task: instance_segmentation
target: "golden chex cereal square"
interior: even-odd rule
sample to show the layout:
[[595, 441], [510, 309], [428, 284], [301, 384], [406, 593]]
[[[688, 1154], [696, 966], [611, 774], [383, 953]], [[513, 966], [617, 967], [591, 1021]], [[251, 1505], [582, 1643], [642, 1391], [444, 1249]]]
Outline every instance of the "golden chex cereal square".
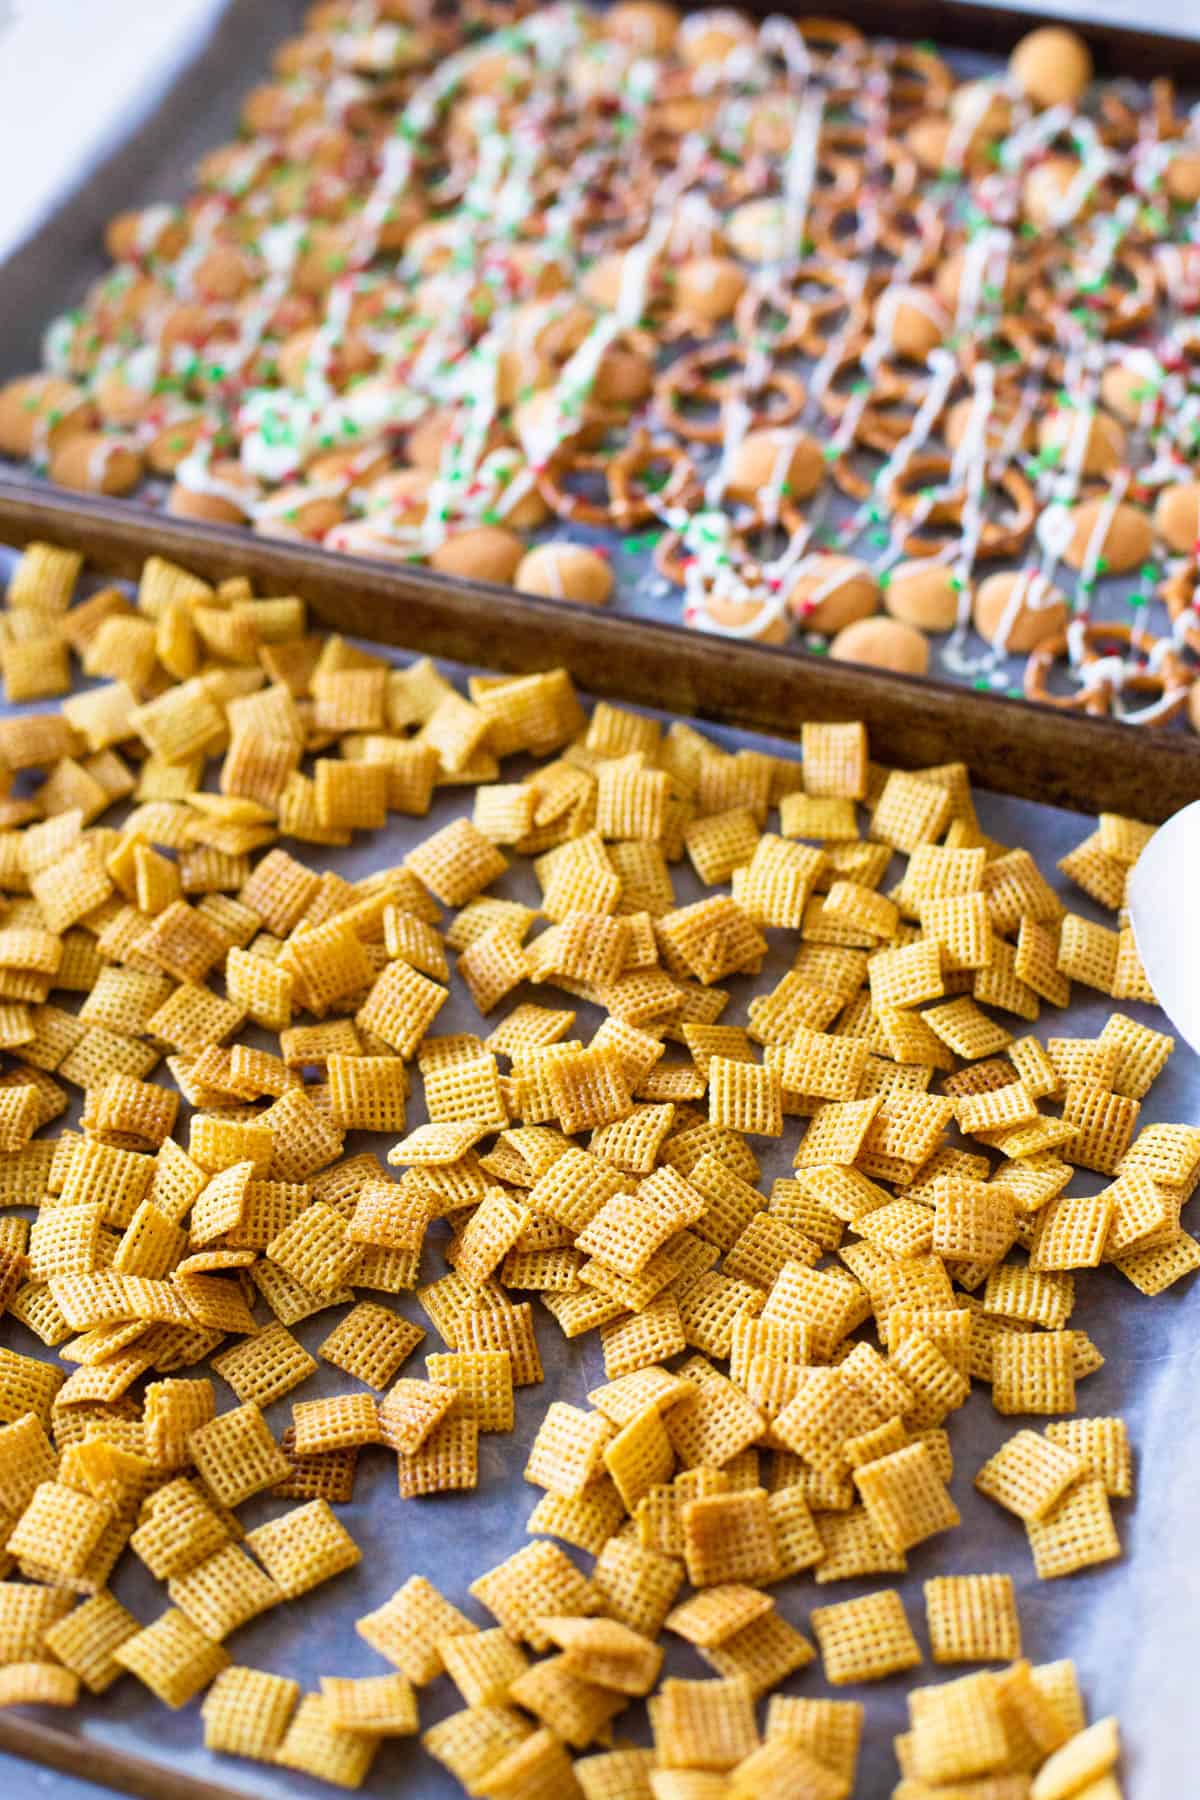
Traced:
[[814, 1609], [810, 1621], [817, 1639], [827, 1680], [833, 1685], [878, 1679], [918, 1665], [922, 1659], [897, 1590], [885, 1589], [858, 1599]]

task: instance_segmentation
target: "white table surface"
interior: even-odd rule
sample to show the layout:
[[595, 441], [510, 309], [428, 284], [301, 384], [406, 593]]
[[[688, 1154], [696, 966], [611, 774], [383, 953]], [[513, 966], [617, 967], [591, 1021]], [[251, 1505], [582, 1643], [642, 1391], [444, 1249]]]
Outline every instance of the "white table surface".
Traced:
[[[0, 167], [7, 172], [0, 184], [0, 256], [21, 241], [50, 211], [58, 197], [69, 188], [76, 173], [120, 140], [130, 121], [162, 91], [222, 9], [222, 0], [0, 0]], [[1200, 13], [1182, 0], [1021, 0], [1028, 9], [1067, 19], [1085, 17], [1200, 37]], [[37, 1795], [46, 1800], [102, 1800], [107, 1790], [0, 1755], [0, 1792], [15, 1797]]]

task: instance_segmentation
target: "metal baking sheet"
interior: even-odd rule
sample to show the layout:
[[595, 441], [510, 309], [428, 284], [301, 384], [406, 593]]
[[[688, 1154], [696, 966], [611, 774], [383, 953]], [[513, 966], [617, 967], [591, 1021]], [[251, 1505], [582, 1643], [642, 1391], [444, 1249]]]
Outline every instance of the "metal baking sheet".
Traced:
[[[949, 1423], [956, 1467], [952, 1487], [964, 1524], [914, 1551], [898, 1588], [926, 1652], [922, 1582], [933, 1574], [1009, 1571], [1017, 1586], [1025, 1652], [1034, 1662], [1073, 1656], [1092, 1717], [1116, 1711], [1124, 1727], [1130, 1800], [1185, 1793], [1194, 1762], [1192, 1667], [1200, 1645], [1200, 1568], [1191, 1533], [1194, 1488], [1200, 1473], [1200, 1296], [1188, 1281], [1152, 1301], [1108, 1267], [1077, 1275], [1079, 1303], [1071, 1321], [1089, 1332], [1107, 1361], [1079, 1387], [1080, 1413], [1125, 1415], [1136, 1452], [1137, 1498], [1114, 1503], [1124, 1560], [1058, 1582], [1037, 1582], [1020, 1523], [973, 1492], [972, 1475], [1022, 1420], [1000, 1418], [980, 1388]], [[289, 1674], [313, 1688], [322, 1674], [375, 1675], [388, 1667], [354, 1632], [353, 1619], [378, 1605], [413, 1573], [425, 1574], [482, 1626], [493, 1622], [466, 1594], [472, 1580], [526, 1542], [524, 1523], [538, 1495], [521, 1477], [529, 1442], [551, 1398], [579, 1403], [604, 1376], [598, 1335], [567, 1343], [548, 1313], [534, 1306], [546, 1384], [518, 1392], [516, 1434], [480, 1438], [480, 1484], [475, 1493], [402, 1502], [396, 1494], [394, 1459], [384, 1451], [363, 1452], [354, 1502], [338, 1511], [364, 1553], [360, 1567], [252, 1622], [229, 1643], [236, 1661]], [[41, 1714], [54, 1727], [256, 1800], [330, 1792], [305, 1777], [205, 1753], [197, 1701], [177, 1714], [166, 1711], [132, 1678], [123, 1678], [104, 1696], [67, 1715]], [[856, 1689], [830, 1690], [816, 1663], [786, 1683], [781, 1691], [862, 1699], [868, 1712], [857, 1794], [869, 1800], [888, 1794], [896, 1777], [891, 1737], [906, 1726], [906, 1687], [955, 1675], [928, 1662], [912, 1675]], [[1006, 843], [1027, 845], [1073, 909], [1098, 919], [1104, 916], [1054, 872], [1054, 862], [1091, 829], [1086, 817], [982, 792], [977, 802], [983, 828]], [[412, 843], [464, 811], [466, 794], [444, 789], [427, 821], [398, 820], [346, 851], [301, 846], [305, 859], [354, 879], [401, 859]], [[414, 1800], [450, 1800], [458, 1785], [411, 1740], [383, 1746], [365, 1792]], [[1144, 1106], [1141, 1121], [1200, 1117], [1200, 1060], [1181, 1046]], [[772, 1590], [785, 1617], [804, 1630], [812, 1608], [890, 1585], [882, 1579], [820, 1586], [802, 1577]], [[1068, 1013], [1045, 1012], [1036, 1035], [1095, 1034], [1112, 1008], [1080, 988]], [[127, 1554], [112, 1586], [145, 1623], [166, 1604], [163, 1589]], [[744, 1021], [746, 1000], [789, 966], [783, 933], [775, 932], [761, 981], [735, 980], [727, 1022]], [[781, 1141], [758, 1141], [764, 1192], [774, 1176], [788, 1174], [801, 1123], [789, 1119]], [[520, 992], [483, 1026], [461, 984], [455, 984], [436, 1030], [488, 1030]], [[462, 1704], [447, 1677], [420, 1694], [422, 1729]], [[752, 747], [795, 758], [795, 744], [704, 726], [711, 738], [729, 748]], [[412, 1294], [388, 1302], [429, 1332], [403, 1373], [420, 1373], [422, 1355], [441, 1346]], [[522, 861], [494, 890], [536, 904], [533, 871]], [[323, 1364], [302, 1392], [306, 1398], [358, 1385]], [[345, 1310], [337, 1308], [294, 1328], [312, 1351]], [[667, 1671], [694, 1676], [712, 1674], [694, 1652], [674, 1642]], [[52, 1359], [23, 1327], [4, 1319], [0, 1343]], [[258, 1496], [240, 1511], [247, 1526], [282, 1512], [286, 1504]], [[648, 1742], [640, 1702], [616, 1722], [618, 1734]], [[671, 871], [681, 903], [703, 892], [685, 863]], [[439, 1224], [423, 1259], [423, 1281], [443, 1273]], [[291, 1396], [267, 1410], [276, 1435], [290, 1420]], [[579, 1034], [588, 1035], [603, 1015], [581, 1004]], [[1129, 1004], [1132, 1015], [1161, 1027], [1158, 1009]], [[1102, 1178], [1080, 1174], [1078, 1191], [1095, 1191]], [[215, 1377], [220, 1409], [237, 1398]], [[0, 549], [0, 582], [12, 566], [12, 553]], [[360, 1135], [346, 1149], [386, 1146]], [[459, 681], [470, 671], [444, 664]], [[586, 1571], [591, 1559], [568, 1550]], [[415, 1101], [409, 1124], [425, 1116]]]
[[[7, 323], [0, 362], [0, 379], [37, 367], [43, 330], [51, 318], [78, 301], [90, 283], [109, 265], [101, 247], [104, 225], [113, 214], [130, 207], [183, 198], [190, 170], [200, 153], [234, 133], [242, 95], [267, 73], [273, 47], [299, 28], [305, 8], [300, 0], [228, 0], [199, 51], [186, 63], [169, 92], [133, 120], [119, 150], [80, 173], [76, 187], [30, 241], [0, 264], [0, 303]], [[1037, 19], [1016, 11], [923, 0], [888, 8], [876, 0], [861, 0], [848, 11], [866, 29], [905, 37], [946, 36], [947, 59], [961, 76], [978, 76], [1001, 66], [1000, 46]], [[609, 610], [683, 626], [684, 594], [653, 569], [652, 530], [623, 535], [553, 520], [529, 536], [531, 541], [565, 538], [601, 544], [611, 559], [617, 583]], [[1024, 657], [994, 658], [972, 630], [955, 650], [945, 635], [931, 640], [930, 678], [1021, 697]], [[1072, 19], [1107, 49], [1107, 73], [1179, 73], [1183, 59], [1166, 38], [1156, 59], [1153, 35], [1089, 19], [1075, 6]], [[1166, 610], [1142, 576], [1103, 582], [1089, 601], [1092, 618], [1136, 625], [1160, 636], [1169, 630]], [[822, 655], [825, 641], [796, 630], [787, 647], [794, 654]], [[824, 521], [831, 529], [843, 524], [855, 508], [833, 492]], [[711, 474], [719, 453], [701, 448], [695, 458], [701, 477]], [[149, 482], [139, 503], [161, 506], [166, 484]], [[1159, 15], [1176, 32], [1195, 33], [1195, 20]], [[39, 478], [9, 463], [5, 471], [40, 486]], [[1069, 693], [1074, 685], [1065, 675], [1055, 677], [1056, 692]], [[1072, 594], [1076, 579], [1060, 571], [1060, 583]], [[1135, 714], [1142, 703], [1134, 697], [1127, 706]], [[1200, 79], [1200, 56], [1189, 65]]]

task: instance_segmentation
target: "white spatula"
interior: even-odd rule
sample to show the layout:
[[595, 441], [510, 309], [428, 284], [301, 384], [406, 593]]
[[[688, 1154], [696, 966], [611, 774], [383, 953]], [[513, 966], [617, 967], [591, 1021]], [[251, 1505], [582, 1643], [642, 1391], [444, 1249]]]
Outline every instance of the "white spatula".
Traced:
[[1177, 1031], [1194, 1050], [1200, 1051], [1200, 838], [1200, 800], [1182, 809], [1158, 829], [1136, 862], [1129, 885], [1129, 906], [1136, 945], [1154, 992]]

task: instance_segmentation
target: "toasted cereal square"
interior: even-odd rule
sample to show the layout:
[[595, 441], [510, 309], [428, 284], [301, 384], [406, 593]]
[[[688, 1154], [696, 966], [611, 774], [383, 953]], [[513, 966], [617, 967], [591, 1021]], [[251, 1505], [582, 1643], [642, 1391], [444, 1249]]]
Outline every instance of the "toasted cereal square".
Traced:
[[993, 1403], [998, 1411], [1005, 1414], [1073, 1412], [1075, 1407], [1074, 1333], [1070, 1331], [1034, 1332], [1005, 1331], [996, 1335], [993, 1348]]
[[1007, 1574], [981, 1575], [938, 1576], [924, 1583], [926, 1614], [933, 1660], [938, 1663], [1015, 1660], [1022, 1652], [1013, 1578]]
[[1073, 1132], [1062, 1153], [1067, 1161], [1103, 1174], [1114, 1175], [1132, 1140], [1140, 1109], [1140, 1101], [1114, 1093], [1094, 1082], [1084, 1081], [1068, 1084], [1063, 1103], [1063, 1122]]
[[56, 1664], [45, 1662], [19, 1662], [0, 1668], [0, 1707], [34, 1705], [71, 1707], [77, 1703], [80, 1682], [72, 1672]]
[[347, 1449], [321, 1452], [308, 1456], [298, 1456], [294, 1450], [294, 1429], [288, 1426], [281, 1436], [280, 1447], [290, 1465], [288, 1478], [274, 1484], [271, 1490], [273, 1497], [303, 1501], [319, 1497], [335, 1504], [347, 1504], [352, 1498], [357, 1467], [358, 1449]]
[[218, 1642], [247, 1622], [280, 1602], [282, 1597], [279, 1587], [235, 1544], [229, 1543], [184, 1574], [173, 1577], [167, 1584], [168, 1598], [208, 1637]]
[[439, 1640], [437, 1648], [443, 1659], [446, 1671], [469, 1707], [502, 1705], [507, 1701], [511, 1683], [529, 1668], [528, 1659], [502, 1628], [498, 1627], [484, 1631], [450, 1634]]
[[[472, 1583], [469, 1592], [485, 1606], [514, 1641], [526, 1641], [535, 1651], [546, 1651], [552, 1641], [537, 1622], [542, 1617], [593, 1613], [599, 1609], [597, 1589], [583, 1577], [573, 1563], [554, 1545], [540, 1540], [524, 1547]], [[623, 1620], [639, 1630], [637, 1621]]]
[[1083, 1457], [1066, 1446], [1055, 1443], [1031, 1430], [1022, 1430], [1004, 1444], [981, 1468], [974, 1480], [978, 1490], [1027, 1522], [1036, 1521], [1051, 1513], [1069, 1489], [1087, 1474], [1088, 1465]]
[[744, 1679], [694, 1681], [669, 1678], [661, 1685], [652, 1719], [656, 1756], [663, 1769], [730, 1770], [759, 1746], [752, 1686]]
[[413, 1735], [419, 1726], [416, 1699], [410, 1683], [399, 1672], [386, 1675], [357, 1679], [337, 1677], [321, 1677], [321, 1691], [336, 1725], [343, 1730], [374, 1738]]
[[1039, 1518], [1025, 1521], [1038, 1579], [1052, 1579], [1119, 1557], [1121, 1550], [1103, 1477], [1089, 1471], [1071, 1487], [1050, 1512]]
[[526, 1529], [529, 1534], [545, 1533], [597, 1556], [626, 1518], [624, 1505], [614, 1485], [606, 1478], [596, 1478], [579, 1499], [569, 1500], [547, 1493], [539, 1501], [527, 1520]]
[[601, 1414], [584, 1412], [563, 1402], [554, 1401], [546, 1412], [533, 1443], [524, 1471], [526, 1480], [564, 1498], [578, 1498], [600, 1467], [605, 1449], [613, 1435], [613, 1427]]
[[275, 1321], [253, 1336], [243, 1340], [213, 1359], [212, 1367], [233, 1389], [239, 1400], [265, 1407], [284, 1396], [316, 1372], [317, 1363], [282, 1324]]
[[406, 1378], [396, 1382], [378, 1405], [378, 1428], [380, 1440], [400, 1456], [411, 1456], [419, 1449], [456, 1404], [455, 1390], [432, 1382]]
[[496, 1800], [519, 1800], [530, 1793], [569, 1794], [576, 1787], [569, 1753], [558, 1735], [548, 1727], [542, 1727], [490, 1765], [477, 1790]]
[[4, 1581], [0, 1586], [0, 1663], [36, 1661], [44, 1657], [48, 1646], [46, 1642], [47, 1633], [68, 1614], [71, 1598], [67, 1590]]
[[879, 1679], [918, 1665], [923, 1657], [909, 1625], [899, 1593], [891, 1588], [856, 1599], [813, 1610], [810, 1621], [820, 1648], [826, 1679], [833, 1685]]
[[535, 1736], [531, 1724], [513, 1709], [502, 1706], [480, 1706], [453, 1713], [423, 1734], [422, 1746], [462, 1783], [476, 1785], [487, 1773], [504, 1766], [513, 1749]]
[[650, 1776], [656, 1765], [653, 1751], [648, 1749], [624, 1749], [594, 1754], [576, 1761], [574, 1771], [584, 1800], [653, 1800]]
[[773, 1603], [767, 1595], [756, 1588], [734, 1583], [703, 1589], [674, 1609], [667, 1617], [666, 1627], [702, 1650], [718, 1646], [758, 1619], [771, 1612]]
[[532, 1307], [527, 1301], [513, 1307], [477, 1308], [464, 1313], [459, 1324], [456, 1348], [465, 1351], [507, 1351], [511, 1359], [513, 1388], [538, 1384], [545, 1378], [533, 1326]]
[[550, 1657], [531, 1666], [512, 1683], [512, 1699], [526, 1710], [532, 1712], [555, 1737], [581, 1750], [603, 1736], [610, 1720], [626, 1703], [623, 1696], [571, 1672], [566, 1655]]
[[402, 1498], [413, 1498], [424, 1494], [473, 1489], [478, 1483], [478, 1427], [475, 1419], [452, 1410], [448, 1416], [436, 1425], [415, 1451], [398, 1456], [398, 1482]]
[[760, 1488], [724, 1494], [715, 1494], [690, 1500], [682, 1507], [683, 1547], [689, 1578], [696, 1588], [733, 1582], [753, 1584], [771, 1579], [778, 1571], [779, 1557], [767, 1493]]
[[318, 1347], [317, 1354], [323, 1359], [376, 1389], [386, 1388], [401, 1365], [414, 1351], [425, 1335], [422, 1329], [391, 1309], [372, 1302], [359, 1302], [339, 1323]]
[[259, 1406], [250, 1402], [216, 1417], [188, 1434], [188, 1449], [198, 1471], [221, 1505], [232, 1507], [291, 1475], [291, 1466], [271, 1434]]
[[782, 1131], [782, 1087], [780, 1073], [766, 1066], [714, 1055], [709, 1061], [709, 1117], [712, 1124], [752, 1135], [779, 1136]]
[[163, 1704], [177, 1711], [229, 1666], [229, 1655], [178, 1609], [168, 1609], [158, 1619], [113, 1649], [113, 1658], [121, 1667], [133, 1673]]
[[508, 1351], [492, 1351], [436, 1353], [425, 1358], [429, 1382], [456, 1391], [458, 1412], [474, 1420], [480, 1432], [512, 1431], [514, 1418], [512, 1360]]
[[315, 1499], [253, 1529], [245, 1541], [264, 1566], [286, 1598], [292, 1599], [359, 1562], [362, 1553], [323, 1499]]
[[354, 1393], [324, 1396], [318, 1399], [293, 1403], [294, 1449], [301, 1456], [379, 1442], [379, 1421], [376, 1403], [372, 1395]]
[[767, 1741], [781, 1736], [804, 1750], [817, 1762], [847, 1784], [853, 1784], [861, 1739], [864, 1711], [860, 1703], [774, 1695], [768, 1702], [765, 1733]]
[[110, 1520], [107, 1506], [57, 1480], [39, 1483], [9, 1533], [6, 1546], [9, 1554], [21, 1561], [50, 1570], [64, 1580], [82, 1575]]
[[329, 1703], [323, 1694], [305, 1694], [302, 1699], [272, 1760], [275, 1764], [347, 1789], [358, 1789], [367, 1777], [378, 1746], [377, 1738], [363, 1732], [347, 1730], [336, 1723]]
[[1069, 978], [1107, 994], [1112, 994], [1119, 949], [1119, 933], [1074, 914], [1067, 914], [1062, 923], [1060, 932], [1057, 965], [1060, 972]]
[[1045, 1427], [1045, 1436], [1052, 1443], [1082, 1458], [1095, 1473], [1101, 1476], [1110, 1497], [1129, 1498], [1133, 1490], [1132, 1459], [1127, 1426], [1122, 1418], [1113, 1416], [1054, 1421]]
[[[1037, 1215], [1030, 1245], [1030, 1269], [1037, 1271], [1057, 1271], [1097, 1267], [1104, 1258], [1116, 1209], [1112, 1190], [1094, 1195], [1063, 1195], [1052, 1201]], [[1164, 1216], [1158, 1223], [1168, 1223]]]
[[960, 1523], [960, 1516], [925, 1444], [916, 1442], [854, 1469], [853, 1479], [876, 1530], [891, 1548], [902, 1553], [933, 1535]]
[[1118, 1724], [1115, 1717], [1108, 1716], [1079, 1731], [1052, 1753], [1037, 1773], [1032, 1791], [1036, 1800], [1068, 1800], [1069, 1796], [1081, 1795], [1086, 1800], [1108, 1800], [1119, 1795], [1119, 1788], [1111, 1772], [1115, 1769], [1120, 1749]]
[[380, 1607], [356, 1621], [355, 1629], [362, 1638], [403, 1673], [416, 1686], [426, 1685], [446, 1670], [440, 1647], [446, 1638], [475, 1632], [479, 1629], [440, 1594], [424, 1577], [414, 1575]]
[[302, 1691], [296, 1680], [249, 1667], [235, 1666], [224, 1669], [217, 1677], [201, 1705], [206, 1749], [263, 1762], [273, 1762]]
[[411, 1058], [448, 996], [446, 989], [400, 960], [388, 964], [375, 980], [366, 999], [355, 1015], [356, 1025], [380, 1038], [401, 1057]]
[[468, 820], [461, 817], [426, 839], [406, 857], [405, 864], [445, 906], [462, 906], [503, 873], [507, 866], [506, 857]]
[[750, 1683], [757, 1699], [785, 1680], [787, 1676], [814, 1660], [816, 1653], [810, 1641], [773, 1610], [749, 1623], [717, 1645], [701, 1649], [701, 1655], [719, 1674], [727, 1678], [741, 1676]]

